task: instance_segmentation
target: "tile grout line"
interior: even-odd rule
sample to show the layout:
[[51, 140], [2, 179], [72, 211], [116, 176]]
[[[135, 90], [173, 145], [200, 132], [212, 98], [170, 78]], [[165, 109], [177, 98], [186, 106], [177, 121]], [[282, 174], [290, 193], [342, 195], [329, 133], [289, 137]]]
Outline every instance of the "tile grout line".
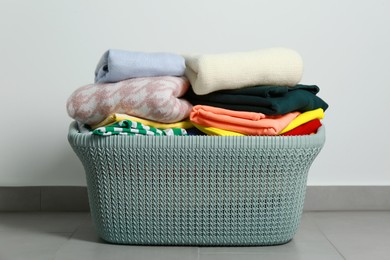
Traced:
[[325, 235], [321, 229], [319, 229], [321, 233], [325, 238], [332, 246], [342, 258], [346, 260], [346, 258], [339, 250], [326, 235], [326, 233]]
[[67, 239], [66, 242], [63, 243], [59, 246], [55, 252], [53, 260], [57, 259], [58, 255], [58, 253], [68, 242], [69, 244], [69, 242], [73, 236], [74, 232], [72, 233], [71, 234]]
[[[72, 238], [77, 231], [79, 231], [82, 226], [87, 223], [87, 222], [88, 221], [86, 217], [84, 220], [80, 222], [80, 223], [71, 234], [70, 238]], [[88, 213], [89, 218], [91, 217]]]
[[311, 216], [310, 217], [313, 221], [316, 227], [317, 227], [320, 232], [325, 238], [332, 246], [341, 257], [346, 260], [347, 259], [339, 250], [332, 242], [328, 237], [323, 231], [317, 223], [316, 219], [314, 218], [316, 217]]
[[39, 194], [39, 200], [40, 204], [39, 207], [39, 211], [42, 212], [42, 187], [40, 187], [39, 190], [40, 191]]
[[81, 220], [80, 223], [73, 231], [72, 233], [71, 231], [69, 238], [68, 236], [67, 241], [60, 245], [60, 247], [56, 251], [54, 256], [54, 260], [57, 259], [58, 253], [66, 244], [70, 242], [70, 241], [74, 236], [79, 229], [80, 229], [82, 225], [86, 223], [87, 221], [85, 218], [82, 222]]

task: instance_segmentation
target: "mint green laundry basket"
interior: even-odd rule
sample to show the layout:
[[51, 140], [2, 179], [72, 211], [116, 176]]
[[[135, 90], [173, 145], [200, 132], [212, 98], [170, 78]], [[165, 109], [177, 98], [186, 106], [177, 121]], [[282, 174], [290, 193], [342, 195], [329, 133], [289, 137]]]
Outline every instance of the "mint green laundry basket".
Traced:
[[84, 166], [92, 218], [100, 237], [108, 242], [122, 244], [163, 245], [230, 245], [273, 245], [286, 243], [292, 239], [300, 223], [306, 189], [307, 174], [313, 161], [320, 151], [325, 141], [325, 130], [322, 126], [317, 134], [304, 136], [247, 136], [243, 137], [187, 136], [156, 137], [148, 136], [116, 136], [104, 137], [80, 133], [74, 121], [69, 128], [68, 140]]

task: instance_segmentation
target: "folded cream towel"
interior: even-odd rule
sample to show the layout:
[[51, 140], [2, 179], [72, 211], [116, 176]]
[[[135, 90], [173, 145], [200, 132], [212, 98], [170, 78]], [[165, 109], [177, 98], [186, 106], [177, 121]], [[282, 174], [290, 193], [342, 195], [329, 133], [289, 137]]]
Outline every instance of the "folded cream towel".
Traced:
[[252, 86], [261, 85], [295, 86], [300, 81], [303, 71], [303, 64], [301, 56], [294, 50], [283, 48], [270, 48], [248, 52], [242, 52], [222, 54], [217, 54], [194, 56], [185, 56], [186, 64], [186, 69], [185, 74], [189, 79], [195, 93], [199, 95], [204, 95], [218, 90], [229, 89], [235, 89]]

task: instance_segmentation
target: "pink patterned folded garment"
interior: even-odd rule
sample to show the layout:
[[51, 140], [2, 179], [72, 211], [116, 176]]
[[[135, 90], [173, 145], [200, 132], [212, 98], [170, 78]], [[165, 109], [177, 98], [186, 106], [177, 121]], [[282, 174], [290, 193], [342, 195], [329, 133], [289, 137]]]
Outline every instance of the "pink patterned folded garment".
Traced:
[[91, 125], [99, 123], [112, 113], [122, 113], [138, 117], [163, 123], [172, 123], [180, 121], [188, 117], [193, 106], [187, 101], [179, 98], [185, 94], [189, 87], [189, 83], [187, 79], [183, 77], [163, 76], [161, 77], [156, 77], [134, 78], [114, 83], [90, 84], [79, 88], [71, 94], [67, 102], [67, 109], [69, 116], [79, 122]]

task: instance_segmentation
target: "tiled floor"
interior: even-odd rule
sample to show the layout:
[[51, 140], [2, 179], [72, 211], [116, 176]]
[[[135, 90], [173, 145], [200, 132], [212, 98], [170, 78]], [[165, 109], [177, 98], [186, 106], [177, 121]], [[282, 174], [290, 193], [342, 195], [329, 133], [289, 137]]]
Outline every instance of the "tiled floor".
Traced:
[[52, 259], [79, 259], [84, 260], [115, 259], [158, 259], [181, 260], [200, 259], [205, 260], [256, 259], [324, 259], [328, 260], [337, 259], [390, 259], [390, 211], [372, 211], [346, 212], [339, 211], [335, 212], [308, 212], [304, 213], [299, 231], [291, 242], [281, 246], [261, 247], [170, 247], [113, 245], [105, 243], [97, 237], [88, 213], [0, 213], [0, 260], [37, 259], [41, 260]]

